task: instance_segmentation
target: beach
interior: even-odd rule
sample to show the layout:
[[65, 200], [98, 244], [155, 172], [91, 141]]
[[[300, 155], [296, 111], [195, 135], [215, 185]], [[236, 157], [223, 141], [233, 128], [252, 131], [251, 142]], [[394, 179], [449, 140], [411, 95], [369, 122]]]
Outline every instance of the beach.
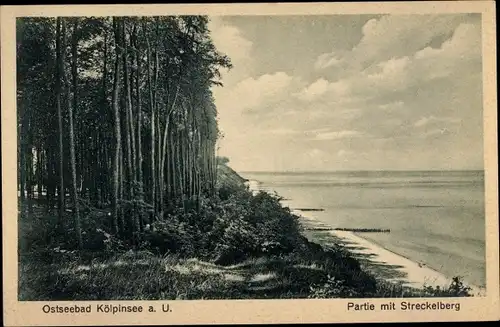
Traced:
[[[321, 232], [306, 232], [306, 236], [312, 240], [327, 246], [333, 244], [340, 245], [352, 253], [353, 257], [360, 261], [364, 269], [371, 273], [379, 279], [392, 283], [414, 288], [422, 289], [427, 286], [443, 288], [449, 286], [452, 280], [441, 273], [427, 266], [423, 263], [415, 262], [410, 259], [393, 252], [381, 246], [362, 237], [357, 233], [349, 231], [332, 230], [328, 230], [329, 226], [315, 219], [296, 211], [294, 213], [300, 216], [302, 223], [306, 230], [320, 230]], [[471, 289], [471, 294], [478, 296], [485, 296], [485, 289], [474, 285], [468, 284]]]
[[[471, 217], [480, 217], [481, 212], [476, 212], [482, 203], [477, 201], [472, 204], [466, 202], [479, 196], [480, 192], [474, 193], [478, 182], [469, 183], [469, 175], [464, 178], [461, 174], [420, 176], [413, 175], [394, 178], [385, 176], [373, 178], [336, 177], [320, 175], [296, 176], [290, 173], [271, 177], [264, 174], [243, 174], [249, 180], [246, 185], [255, 193], [261, 190], [275, 192], [283, 198], [282, 204], [291, 208], [294, 213], [300, 217], [307, 237], [323, 245], [339, 244], [354, 255], [365, 269], [381, 280], [414, 288], [433, 287], [446, 287], [450, 285], [453, 277], [460, 276], [474, 295], [485, 295], [484, 263], [481, 259], [485, 247], [481, 243], [480, 224], [470, 224]], [[391, 231], [387, 233], [367, 232], [357, 232], [361, 229], [379, 229]], [[454, 227], [447, 229], [446, 224]], [[471, 194], [470, 185], [474, 188]], [[461, 216], [456, 213], [461, 211]]]

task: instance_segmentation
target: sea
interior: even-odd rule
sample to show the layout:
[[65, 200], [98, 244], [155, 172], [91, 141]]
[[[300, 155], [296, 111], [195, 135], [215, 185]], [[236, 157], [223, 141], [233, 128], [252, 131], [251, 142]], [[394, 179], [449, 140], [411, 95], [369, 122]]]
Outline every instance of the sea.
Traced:
[[258, 184], [259, 189], [276, 193], [284, 199], [282, 203], [292, 209], [321, 209], [322, 211], [307, 211], [307, 215], [329, 225], [333, 228], [374, 229], [389, 229], [390, 233], [356, 233], [361, 237], [413, 261], [423, 263], [448, 277], [461, 276], [466, 282], [481, 287], [485, 287], [485, 206], [484, 171], [344, 171], [342, 172], [239, 172], [242, 176]]

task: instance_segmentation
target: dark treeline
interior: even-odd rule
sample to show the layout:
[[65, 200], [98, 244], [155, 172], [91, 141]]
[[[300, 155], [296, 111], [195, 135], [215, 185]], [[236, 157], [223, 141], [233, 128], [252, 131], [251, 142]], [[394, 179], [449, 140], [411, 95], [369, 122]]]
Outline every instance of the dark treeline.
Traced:
[[84, 17], [22, 18], [17, 20], [17, 41], [18, 179], [21, 203], [27, 203], [30, 211], [34, 202], [43, 203], [47, 210], [57, 212], [60, 228], [67, 225], [62, 220], [71, 218], [71, 230], [80, 247], [84, 246], [82, 239], [83, 209], [103, 210], [108, 213], [104, 217], [111, 233], [132, 239], [151, 222], [165, 220], [169, 211], [180, 208], [185, 211], [199, 210], [200, 198], [211, 196], [215, 191], [217, 171], [216, 144], [218, 133], [215, 107], [211, 89], [212, 85], [221, 85], [219, 69], [232, 67], [229, 58], [217, 51], [210, 37], [207, 18], [199, 16], [157, 17]]

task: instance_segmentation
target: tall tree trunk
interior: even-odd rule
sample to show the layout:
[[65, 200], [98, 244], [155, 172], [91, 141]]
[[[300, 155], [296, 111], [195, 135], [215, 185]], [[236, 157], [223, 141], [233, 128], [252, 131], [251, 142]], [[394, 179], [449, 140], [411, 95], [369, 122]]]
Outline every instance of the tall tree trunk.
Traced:
[[[47, 207], [47, 211], [52, 211], [54, 204], [54, 182], [55, 178], [53, 169], [54, 163], [53, 147], [48, 147], [46, 151], [46, 170], [47, 174], [45, 182], [46, 186]], [[53, 136], [49, 136], [49, 144], [53, 144]]]
[[[24, 146], [24, 137], [20, 135], [20, 139], [19, 160], [19, 187], [21, 203], [24, 203], [25, 197], [25, 183], [27, 166], [26, 165]], [[19, 133], [24, 135], [24, 132]]]
[[167, 139], [169, 131], [170, 124], [170, 120], [173, 113], [174, 113], [177, 100], [180, 90], [180, 77], [177, 85], [175, 93], [174, 98], [171, 104], [169, 102], [169, 107], [166, 119], [163, 133], [163, 137], [161, 153], [160, 172], [160, 191], [161, 195], [160, 197], [160, 201], [165, 202], [165, 188], [164, 184], [165, 178], [165, 162], [167, 154]]
[[[28, 205], [29, 213], [33, 213], [33, 160], [32, 145], [31, 147], [32, 141], [32, 129], [30, 126], [28, 133], [28, 145], [26, 146], [27, 168], [27, 201]], [[31, 121], [31, 116], [30, 119]]]
[[25, 199], [25, 177], [26, 173], [25, 156], [24, 146], [26, 137], [25, 126], [26, 125], [25, 120], [26, 111], [25, 106], [21, 99], [18, 103], [18, 114], [19, 120], [17, 121], [18, 125], [17, 135], [18, 141], [18, 147], [17, 151], [18, 159], [18, 173], [19, 191], [20, 203], [23, 204]]
[[161, 127], [160, 114], [157, 105], [155, 110], [156, 116], [156, 124], [155, 122], [156, 130], [156, 136], [157, 134], [156, 143], [156, 160], [155, 164], [156, 166], [155, 170], [156, 174], [156, 205], [158, 214], [162, 210], [162, 206], [160, 196], [161, 198], [161, 173], [160, 169], [161, 159]]
[[[78, 28], [78, 18], [75, 18], [72, 37], [72, 76], [73, 98], [73, 106], [69, 103], [68, 107], [69, 107], [70, 143], [71, 168], [72, 180], [72, 192], [74, 207], [74, 218], [75, 228], [79, 249], [83, 248], [83, 242], [82, 238], [80, 216], [78, 200], [77, 189], [76, 169], [75, 146], [75, 140], [73, 118], [73, 112], [77, 107], [77, 90], [78, 92], [77, 83], [77, 54], [78, 38], [77, 34]], [[68, 95], [68, 103], [70, 98]]]
[[130, 118], [129, 123], [132, 153], [132, 178], [134, 185], [137, 180], [137, 152], [136, 148], [135, 125], [135, 113], [134, 107], [132, 101], [132, 95], [134, 76], [134, 70], [130, 68], [130, 62], [132, 62], [132, 58], [129, 63], [128, 57], [128, 53], [129, 43], [132, 47], [132, 36], [129, 32], [129, 42], [127, 43], [125, 31], [126, 31], [124, 26], [124, 46], [125, 58], [126, 81], [126, 90], [127, 104]]
[[[99, 181], [101, 192], [101, 200], [104, 204], [107, 200], [109, 195], [107, 192], [109, 183], [109, 180], [104, 177], [107, 176], [107, 170], [108, 154], [107, 149], [108, 145], [104, 135], [105, 133], [101, 132], [101, 138], [103, 142], [101, 142], [101, 166], [100, 170]], [[107, 66], [108, 32], [105, 28], [103, 32], [104, 36], [103, 63], [102, 84], [102, 98], [103, 108], [106, 113], [109, 107], [107, 96], [107, 85], [108, 71]]]
[[[159, 106], [158, 93], [159, 62], [159, 20], [157, 16], [155, 19], [155, 57], [154, 78], [153, 99], [153, 103], [155, 108], [156, 120], [156, 129], [157, 127], [156, 135], [158, 135], [156, 155], [156, 160], [155, 165], [158, 167], [154, 170], [159, 174], [160, 169], [161, 153], [161, 129], [159, 113], [158, 106]], [[160, 199], [160, 178], [157, 176], [155, 185], [156, 189], [155, 193], [156, 195], [156, 202], [160, 207], [161, 211], [161, 203], [162, 199]]]
[[121, 40], [120, 44], [123, 52], [122, 53], [123, 57], [122, 61], [123, 67], [124, 91], [123, 94], [125, 97], [124, 101], [125, 105], [125, 128], [126, 138], [127, 160], [127, 177], [128, 175], [127, 182], [128, 180], [127, 189], [127, 196], [130, 200], [132, 197], [132, 189], [131, 185], [134, 179], [133, 161], [132, 150], [132, 122], [130, 90], [128, 69], [127, 46], [125, 28], [125, 22], [122, 17], [120, 20], [121, 30]]
[[[123, 198], [124, 188], [124, 173], [125, 175], [123, 160], [124, 162], [123, 151], [123, 146], [120, 146], [119, 165], [119, 198], [121, 202]], [[122, 232], [122, 234], [124, 234], [126, 230], [126, 228], [124, 216], [124, 206], [120, 203], [119, 210], [119, 215]]]
[[135, 53], [136, 77], [136, 85], [137, 111], [137, 155], [138, 159], [137, 166], [138, 175], [139, 191], [141, 195], [143, 192], [143, 170], [142, 141], [142, 113], [141, 102], [142, 102], [140, 89], [141, 67], [141, 62], [140, 58], [139, 47], [137, 40], [136, 28], [134, 29]]
[[[121, 58], [118, 48], [115, 55], [114, 76], [113, 87], [112, 102], [114, 115], [115, 135], [115, 139], [116, 143], [115, 150], [113, 170], [113, 183], [114, 187], [113, 196], [113, 227], [116, 234], [119, 233], [118, 223], [119, 217], [118, 207], [119, 193], [118, 195], [120, 178], [119, 173], [121, 145], [121, 129], [120, 114], [118, 102], [119, 95], [120, 75], [119, 71], [120, 65], [120, 58]], [[113, 25], [115, 32], [115, 43], [119, 45], [118, 25], [119, 23], [118, 18], [113, 18]]]
[[174, 132], [172, 132], [169, 137], [170, 141], [170, 157], [169, 168], [171, 172], [172, 180], [172, 195], [175, 197], [177, 193], [177, 184], [178, 186], [176, 175], [176, 170], [175, 172], [176, 166], [175, 164], [176, 160], [175, 145]]
[[65, 193], [64, 186], [64, 163], [63, 158], [64, 154], [63, 147], [63, 132], [62, 109], [62, 78], [64, 67], [64, 61], [63, 61], [65, 45], [61, 45], [61, 36], [65, 35], [66, 31], [64, 22], [62, 22], [62, 32], [61, 29], [61, 18], [57, 16], [56, 47], [56, 59], [57, 65], [56, 88], [56, 97], [58, 121], [59, 158], [59, 167], [58, 174], [59, 180], [58, 197], [59, 227], [62, 228], [63, 221]]
[[40, 200], [42, 196], [43, 176], [43, 147], [39, 146], [36, 151], [37, 157], [36, 167], [37, 181], [37, 189], [38, 199]]
[[150, 113], [151, 129], [151, 143], [150, 149], [151, 153], [150, 157], [151, 171], [151, 181], [150, 185], [151, 191], [151, 201], [153, 212], [153, 219], [156, 213], [155, 201], [156, 197], [155, 188], [156, 184], [155, 167], [155, 108], [153, 96], [153, 89], [151, 79], [151, 47], [147, 30], [144, 27], [143, 31], [145, 34], [147, 45], [147, 77], [149, 96]]
[[[131, 91], [133, 81], [131, 69], [129, 69], [128, 52], [128, 43], [126, 37], [125, 21], [122, 20], [122, 43], [124, 51], [123, 57], [124, 83], [126, 94], [126, 107], [125, 105], [127, 121], [126, 123], [127, 131], [127, 142], [129, 165], [129, 175], [130, 173], [129, 181], [130, 182], [129, 189], [129, 197], [132, 201], [135, 199], [136, 191], [136, 176], [137, 178], [136, 165], [137, 160], [136, 151], [134, 120]], [[132, 211], [130, 217], [130, 225], [134, 241], [137, 242], [138, 222], [137, 211], [135, 207], [135, 201], [134, 201]]]

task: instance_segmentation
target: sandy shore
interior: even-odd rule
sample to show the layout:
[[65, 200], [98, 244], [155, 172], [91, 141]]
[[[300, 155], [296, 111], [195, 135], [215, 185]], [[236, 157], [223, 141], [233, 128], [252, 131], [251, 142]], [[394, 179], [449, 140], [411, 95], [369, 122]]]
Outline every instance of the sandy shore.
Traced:
[[[417, 288], [423, 288], [424, 286], [445, 287], [449, 286], [452, 280], [446, 276], [422, 263], [415, 262], [407, 258], [397, 254], [361, 237], [355, 232], [330, 230], [322, 232], [325, 235], [329, 235], [331, 239], [329, 241], [327, 236], [323, 236], [322, 243], [333, 243], [342, 245], [356, 257], [362, 264], [365, 268], [379, 278], [383, 279], [390, 282], [401, 284], [405, 286]], [[301, 212], [293, 212], [303, 218], [303, 225], [307, 228], [325, 228], [331, 227]], [[477, 296], [485, 296], [485, 290], [473, 285], [467, 285], [473, 289], [471, 293]]]

